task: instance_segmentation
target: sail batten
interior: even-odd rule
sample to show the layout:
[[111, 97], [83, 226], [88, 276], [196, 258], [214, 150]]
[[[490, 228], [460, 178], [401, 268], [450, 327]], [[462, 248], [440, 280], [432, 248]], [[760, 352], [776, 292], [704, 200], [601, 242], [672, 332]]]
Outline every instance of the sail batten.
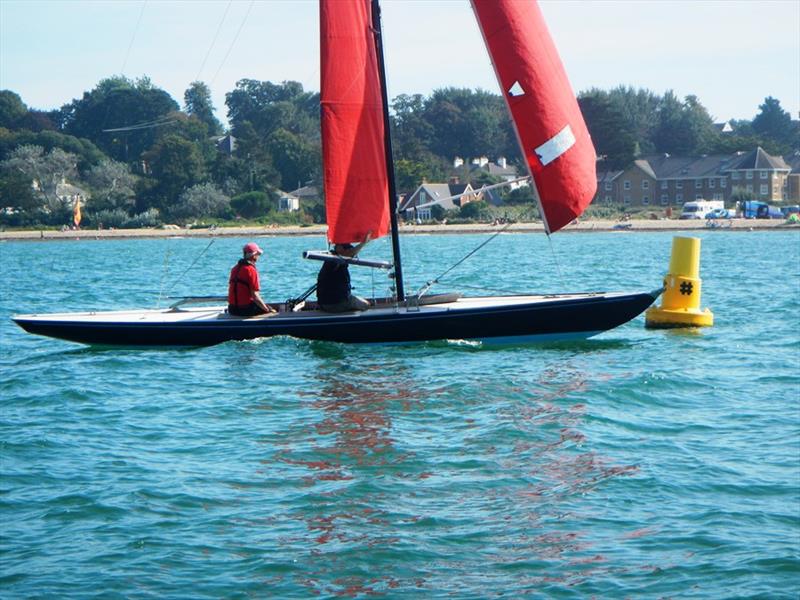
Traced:
[[381, 90], [374, 37], [371, 32], [372, 10], [369, 0], [356, 0], [345, 2], [334, 0], [320, 0], [321, 61], [321, 106], [323, 174], [329, 241], [333, 243], [347, 243], [361, 241], [369, 232], [374, 239], [387, 234], [389, 221], [387, 168], [383, 142], [385, 136]]
[[472, 0], [472, 5], [514, 124], [520, 146], [532, 178], [546, 230], [553, 233], [566, 225], [581, 214], [591, 202], [596, 190], [596, 154], [576, 99], [541, 12], [535, 0]]

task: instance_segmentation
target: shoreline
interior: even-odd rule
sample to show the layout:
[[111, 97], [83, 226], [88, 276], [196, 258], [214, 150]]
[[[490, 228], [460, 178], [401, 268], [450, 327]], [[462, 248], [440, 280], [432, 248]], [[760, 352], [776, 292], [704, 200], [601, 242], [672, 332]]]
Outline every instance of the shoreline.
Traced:
[[[270, 226], [189, 228], [167, 229], [141, 229], [65, 230], [0, 231], [0, 241], [42, 241], [65, 240], [177, 238], [236, 237], [268, 237], [324, 235], [328, 229], [326, 225], [307, 226]], [[618, 232], [699, 231], [733, 230], [738, 231], [800, 230], [800, 225], [780, 220], [750, 219], [735, 219], [715, 221], [716, 227], [709, 227], [705, 220], [665, 220], [632, 220], [628, 221], [590, 220], [578, 221], [563, 228], [559, 233]], [[504, 225], [477, 224], [462, 224], [402, 225], [399, 230], [403, 234], [469, 234], [495, 232]], [[505, 230], [510, 233], [545, 233], [542, 223], [514, 223]]]

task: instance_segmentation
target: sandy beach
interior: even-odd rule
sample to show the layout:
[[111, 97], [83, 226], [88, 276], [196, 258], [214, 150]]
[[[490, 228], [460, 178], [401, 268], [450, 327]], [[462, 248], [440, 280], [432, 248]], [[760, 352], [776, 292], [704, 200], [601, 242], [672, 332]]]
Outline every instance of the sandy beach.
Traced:
[[[307, 226], [259, 226], [237, 227], [181, 228], [111, 229], [95, 230], [89, 229], [60, 231], [51, 230], [0, 231], [0, 241], [24, 241], [96, 239], [194, 237], [271, 237], [275, 236], [324, 235], [327, 229], [325, 225]], [[665, 219], [661, 220], [632, 220], [623, 222], [602, 220], [580, 220], [562, 229], [559, 233], [616, 232], [724, 230], [735, 230], [742, 231], [795, 229], [800, 231], [800, 224], [777, 220], [736, 219], [715, 221], [712, 227], [704, 220], [685, 220]], [[492, 224], [439, 224], [435, 225], [402, 225], [401, 230], [402, 234], [471, 233], [485, 233], [495, 231], [505, 226]], [[541, 223], [514, 223], [507, 228], [507, 232], [545, 232]]]

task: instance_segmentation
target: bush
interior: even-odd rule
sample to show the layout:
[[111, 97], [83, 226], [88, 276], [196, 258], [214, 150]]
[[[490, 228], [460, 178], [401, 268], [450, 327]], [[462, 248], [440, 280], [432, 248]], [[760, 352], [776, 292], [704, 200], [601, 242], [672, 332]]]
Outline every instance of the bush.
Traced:
[[267, 214], [272, 207], [272, 201], [266, 193], [257, 191], [253, 191], [238, 195], [233, 198], [230, 203], [235, 212], [241, 217], [249, 219], [261, 217]]
[[193, 186], [185, 190], [180, 196], [177, 204], [168, 211], [171, 217], [184, 222], [203, 217], [225, 217], [230, 216], [230, 199], [214, 184], [207, 183]]

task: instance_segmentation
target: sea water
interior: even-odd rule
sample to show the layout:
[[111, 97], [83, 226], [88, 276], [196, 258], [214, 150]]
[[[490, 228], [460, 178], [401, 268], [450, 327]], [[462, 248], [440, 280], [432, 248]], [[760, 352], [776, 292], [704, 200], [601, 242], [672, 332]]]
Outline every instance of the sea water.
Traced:
[[[702, 239], [702, 305], [714, 311], [715, 326], [699, 330], [645, 330], [642, 318], [584, 343], [487, 349], [459, 340], [402, 346], [352, 346], [275, 337], [194, 349], [95, 349], [26, 334], [8, 319], [13, 313], [165, 306], [170, 295], [224, 295], [228, 273], [245, 239], [96, 240], [0, 243], [0, 467], [0, 596], [4, 598], [273, 598], [339, 597], [434, 598], [662, 598], [797, 598], [800, 578], [800, 231], [693, 233]], [[432, 291], [559, 292], [656, 289], [667, 270], [673, 233], [616, 233], [502, 235], [445, 277]], [[256, 238], [267, 252], [260, 262], [265, 297], [276, 301], [296, 296], [313, 283], [318, 264], [300, 259], [301, 250], [325, 248], [321, 237]], [[403, 239], [407, 289], [418, 289], [487, 238], [479, 235], [410, 236]], [[359, 295], [385, 295], [389, 286], [385, 273], [352, 268]], [[363, 256], [388, 259], [389, 242], [378, 239]]]

